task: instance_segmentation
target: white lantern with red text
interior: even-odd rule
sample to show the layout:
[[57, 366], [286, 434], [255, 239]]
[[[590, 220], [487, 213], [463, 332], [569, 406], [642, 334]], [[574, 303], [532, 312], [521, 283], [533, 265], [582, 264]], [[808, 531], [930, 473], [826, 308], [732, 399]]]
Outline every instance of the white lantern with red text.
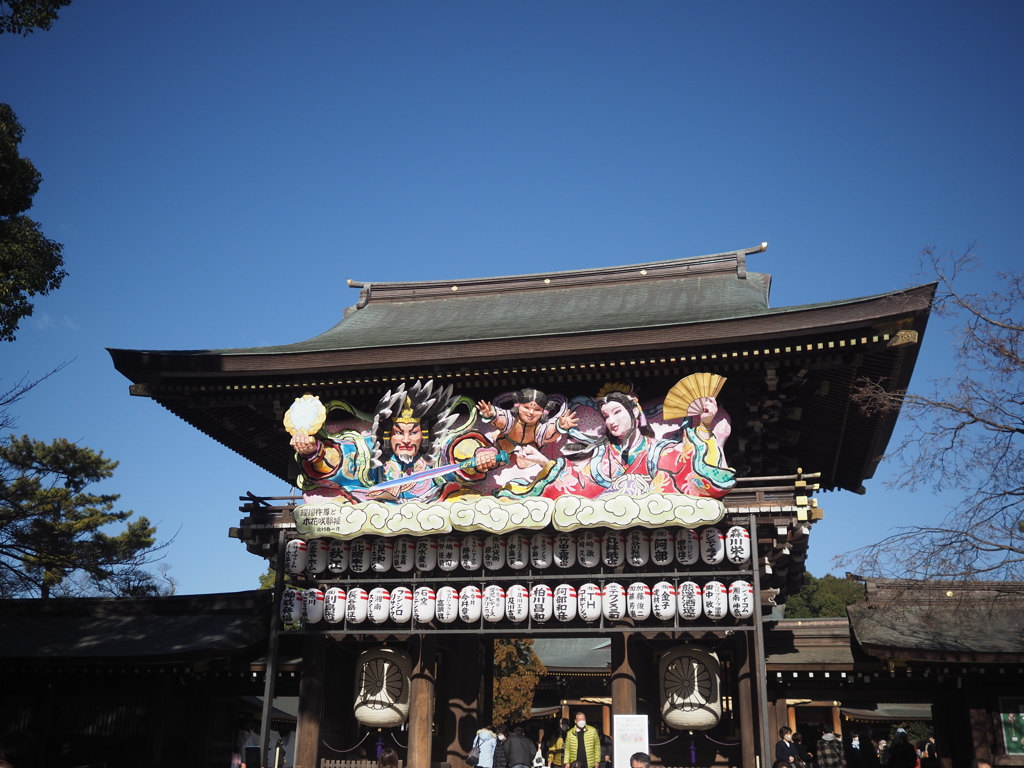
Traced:
[[391, 570], [393, 563], [394, 542], [391, 538], [378, 537], [373, 540], [371, 546], [371, 567], [374, 572], [382, 573]]
[[743, 564], [750, 560], [751, 552], [751, 544], [750, 533], [745, 527], [736, 525], [729, 528], [727, 533], [725, 542], [726, 554], [730, 562], [734, 564]]
[[412, 617], [412, 592], [408, 587], [400, 586], [391, 590], [390, 597], [390, 616], [391, 620], [399, 624], [408, 623]]
[[689, 621], [695, 620], [701, 616], [703, 605], [702, 589], [699, 585], [692, 581], [684, 581], [679, 586], [677, 590], [677, 609], [680, 618]]
[[588, 622], [596, 621], [601, 618], [602, 610], [602, 590], [596, 584], [590, 583], [586, 583], [581, 585], [577, 592], [577, 612], [580, 618]]
[[729, 586], [728, 591], [729, 612], [735, 617], [742, 619], [750, 618], [754, 612], [754, 591], [752, 586], [749, 582], [742, 580], [733, 581]]
[[506, 593], [506, 604], [505, 611], [507, 618], [513, 622], [517, 623], [527, 620], [529, 613], [530, 595], [525, 586], [517, 584], [509, 587]]
[[685, 529], [678, 532], [675, 539], [675, 556], [678, 563], [684, 566], [691, 566], [697, 563], [700, 557], [700, 535], [696, 530], [690, 529]]
[[428, 623], [434, 620], [435, 616], [436, 598], [434, 590], [427, 586], [420, 586], [414, 591], [413, 600], [413, 617], [417, 623]]
[[437, 566], [437, 541], [431, 537], [421, 537], [416, 540], [416, 555], [415, 566], [418, 571], [431, 571]]
[[537, 532], [531, 538], [530, 556], [532, 567], [539, 569], [546, 569], [552, 565], [553, 551], [553, 538], [550, 534], [542, 532]]
[[359, 587], [353, 587], [349, 590], [346, 606], [346, 621], [350, 624], [360, 624], [366, 620], [368, 611], [368, 595], [366, 591]]
[[577, 556], [577, 561], [583, 566], [587, 568], [593, 568], [599, 565], [601, 558], [601, 544], [600, 537], [592, 531], [583, 531], [578, 536], [576, 544]]
[[652, 605], [650, 588], [644, 582], [634, 582], [627, 588], [627, 611], [630, 617], [636, 620], [640, 621], [648, 619], [651, 614]]
[[617, 531], [607, 531], [602, 538], [602, 559], [605, 566], [610, 567], [619, 567], [624, 563], [625, 555], [625, 540], [623, 534]]
[[706, 564], [713, 565], [717, 565], [723, 562], [725, 554], [724, 537], [723, 533], [717, 528], [713, 527], [707, 527], [702, 530], [701, 537], [701, 557]]
[[489, 570], [499, 570], [505, 565], [507, 544], [501, 536], [495, 535], [488, 535], [484, 541], [484, 550], [483, 555], [484, 567]]
[[314, 588], [303, 590], [303, 595], [305, 619], [309, 624], [317, 623], [322, 620], [324, 612], [324, 594], [320, 589]]
[[605, 620], [614, 621], [622, 619], [626, 612], [626, 591], [620, 584], [612, 582], [605, 585], [602, 594], [602, 610]]
[[724, 618], [728, 611], [727, 589], [723, 583], [716, 581], [709, 581], [704, 585], [703, 592], [703, 609], [704, 613], [708, 618], [716, 621]]
[[674, 619], [676, 614], [676, 597], [674, 585], [666, 581], [659, 581], [652, 588], [652, 611], [655, 617], [660, 620], [665, 621]]
[[662, 567], [668, 567], [674, 562], [674, 538], [671, 531], [664, 529], [654, 531], [651, 537], [651, 560], [655, 566]]
[[517, 570], [525, 568], [528, 563], [530, 552], [530, 541], [528, 536], [523, 533], [514, 533], [509, 537], [507, 542], [506, 561], [509, 567]]
[[384, 623], [390, 616], [390, 592], [385, 588], [381, 587], [377, 587], [370, 590], [368, 597], [368, 617], [372, 623], [379, 624]]
[[482, 600], [481, 591], [476, 585], [469, 585], [462, 588], [459, 594], [459, 616], [462, 621], [468, 623], [475, 623], [480, 621], [482, 610]]
[[448, 572], [454, 571], [458, 567], [460, 559], [460, 542], [453, 536], [448, 535], [440, 537], [437, 542], [437, 567], [443, 571]]
[[316, 574], [322, 573], [327, 567], [329, 560], [330, 545], [327, 541], [320, 539], [315, 539], [307, 542], [307, 560], [306, 569], [309, 573]]
[[458, 617], [459, 601], [459, 594], [457, 590], [450, 586], [443, 586], [436, 591], [436, 599], [435, 612], [437, 620], [442, 623], [449, 624], [455, 622]]
[[483, 557], [483, 541], [479, 536], [471, 534], [465, 537], [462, 541], [460, 552], [461, 567], [465, 570], [470, 571], [475, 571], [481, 568]]
[[553, 615], [553, 593], [550, 587], [544, 584], [535, 584], [530, 591], [530, 615], [533, 621], [541, 623], [549, 621]]
[[329, 623], [334, 624], [342, 622], [345, 616], [346, 598], [346, 593], [344, 589], [339, 587], [332, 587], [325, 591], [324, 610], [324, 619]]
[[482, 613], [484, 620], [493, 623], [499, 622], [505, 618], [505, 593], [503, 588], [499, 585], [492, 584], [485, 587], [483, 591], [482, 606]]
[[555, 587], [553, 598], [554, 610], [554, 615], [557, 620], [563, 622], [567, 622], [571, 621], [576, 617], [577, 603], [577, 596], [575, 588], [568, 584], [561, 584]]
[[350, 549], [351, 545], [349, 541], [331, 540], [329, 548], [327, 570], [333, 574], [340, 574], [345, 572], [348, 568]]
[[394, 568], [397, 572], [404, 573], [410, 572], [415, 568], [416, 554], [416, 541], [410, 537], [404, 536], [399, 538], [395, 542], [393, 556]]
[[280, 609], [280, 617], [283, 623], [287, 625], [295, 625], [301, 622], [303, 614], [303, 599], [302, 590], [294, 587], [289, 586], [284, 589], [282, 595]]
[[555, 536], [553, 558], [555, 565], [561, 568], [567, 568], [571, 567], [575, 564], [576, 554], [576, 547], [571, 533], [565, 532], [560, 532]]
[[366, 573], [370, 568], [372, 553], [372, 545], [370, 540], [365, 538], [360, 537], [352, 540], [349, 557], [350, 571], [359, 574]]
[[287, 542], [285, 550], [285, 568], [287, 572], [295, 574], [301, 573], [306, 570], [307, 560], [307, 542], [300, 539], [293, 539]]
[[648, 531], [644, 529], [633, 529], [628, 534], [626, 540], [626, 560], [629, 565], [636, 567], [641, 567], [648, 563], [650, 555], [650, 535]]

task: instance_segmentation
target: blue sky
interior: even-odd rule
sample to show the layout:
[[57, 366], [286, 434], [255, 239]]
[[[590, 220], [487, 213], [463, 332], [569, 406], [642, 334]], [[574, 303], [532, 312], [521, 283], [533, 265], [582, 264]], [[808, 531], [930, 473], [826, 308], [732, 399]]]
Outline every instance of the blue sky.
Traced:
[[[60, 291], [40, 300], [14, 342], [0, 345], [0, 386], [72, 361], [18, 405], [18, 431], [43, 440], [66, 436], [122, 462], [103, 490], [122, 493], [121, 505], [158, 523], [162, 537], [178, 534], [165, 559], [184, 594], [253, 588], [264, 565], [227, 536], [241, 494], [284, 495], [283, 485], [144, 398], [132, 398], [104, 348], [193, 349], [270, 345], [304, 340], [331, 327], [357, 298], [344, 279], [378, 281], [465, 277], [581, 268], [699, 255], [771, 243], [748, 267], [773, 274], [773, 307], [876, 294], [914, 284], [922, 246], [958, 251], [977, 241], [985, 262], [976, 286], [1017, 263], [1024, 197], [1022, 3], [603, 3], [359, 3], [312, 0], [290, 6], [259, 1], [141, 3], [124, 0], [75, 0], [50, 32], [0, 37], [0, 101], [10, 103], [27, 131], [22, 148], [45, 177], [31, 213], [65, 249], [69, 275]], [[834, 554], [884, 536], [891, 524], [933, 518], [950, 499], [886, 491], [881, 482], [895, 470], [884, 466], [863, 497], [845, 493], [822, 496], [827, 518], [813, 529], [808, 569], [825, 574]], [[933, 322], [915, 378], [918, 386], [950, 369], [949, 337]]]

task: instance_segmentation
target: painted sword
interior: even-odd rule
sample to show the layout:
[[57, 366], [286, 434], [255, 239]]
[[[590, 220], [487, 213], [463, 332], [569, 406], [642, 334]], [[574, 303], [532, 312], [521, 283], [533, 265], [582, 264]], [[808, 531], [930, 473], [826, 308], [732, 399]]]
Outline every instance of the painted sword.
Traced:
[[[401, 486], [444, 475], [460, 469], [476, 469], [475, 457], [459, 462], [424, 470], [399, 478], [383, 482], [365, 489], [365, 492], [381, 490]], [[509, 454], [505, 451], [498, 451], [495, 457], [498, 465], [503, 465], [509, 463]]]

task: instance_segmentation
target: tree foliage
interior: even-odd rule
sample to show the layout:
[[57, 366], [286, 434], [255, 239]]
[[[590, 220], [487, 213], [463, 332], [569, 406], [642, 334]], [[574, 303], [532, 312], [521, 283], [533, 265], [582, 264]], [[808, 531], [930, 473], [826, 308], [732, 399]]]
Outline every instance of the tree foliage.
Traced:
[[805, 571], [801, 593], [787, 597], [785, 618], [846, 618], [846, 606], [865, 600], [865, 589], [862, 583], [845, 579], [840, 579], [828, 574], [820, 579]]
[[867, 413], [902, 411], [910, 430], [893, 453], [901, 474], [896, 487], [931, 490], [937, 496], [935, 524], [901, 527], [883, 541], [842, 556], [840, 561], [868, 574], [917, 579], [1021, 578], [1024, 574], [1024, 532], [1020, 529], [1024, 510], [1024, 275], [1010, 271], [997, 273], [996, 289], [985, 293], [968, 292], [960, 286], [980, 262], [972, 247], [958, 258], [924, 250], [929, 270], [939, 280], [933, 307], [935, 314], [960, 321], [954, 343], [956, 364], [951, 375], [932, 381], [926, 394], [906, 391], [886, 392], [882, 382], [862, 380], [857, 399]]
[[33, 307], [30, 297], [44, 295], [59, 287], [66, 274], [63, 268], [63, 246], [43, 235], [39, 224], [24, 214], [31, 208], [33, 198], [41, 182], [41, 176], [29, 159], [20, 156], [18, 148], [25, 132], [10, 106], [0, 103], [0, 341], [13, 341], [21, 319], [32, 315]]
[[[32, 440], [26, 435], [0, 444], [0, 597], [70, 595], [85, 591], [138, 596], [166, 593], [168, 588], [143, 569], [155, 550], [155, 529], [144, 516], [128, 523], [120, 533], [111, 534], [102, 530], [113, 524], [125, 522], [134, 514], [130, 511], [114, 511], [117, 494], [95, 494], [85, 491], [90, 484], [110, 477], [118, 464], [99, 453], [60, 438], [49, 443]], [[163, 578], [173, 592], [173, 579]]]
[[71, 0], [0, 0], [0, 34], [5, 33], [19, 34], [26, 36], [37, 29], [49, 30], [53, 22], [58, 19], [58, 10], [71, 4]]
[[532, 639], [514, 638], [498, 638], [494, 642], [493, 707], [493, 724], [513, 723], [528, 719], [536, 687], [542, 677], [547, 671], [534, 651]]

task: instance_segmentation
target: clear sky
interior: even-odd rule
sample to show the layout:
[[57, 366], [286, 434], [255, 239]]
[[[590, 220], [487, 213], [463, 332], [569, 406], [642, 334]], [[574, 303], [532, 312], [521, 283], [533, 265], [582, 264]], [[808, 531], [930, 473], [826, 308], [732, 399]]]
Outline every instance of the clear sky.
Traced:
[[[467, 277], [582, 268], [700, 255], [771, 243], [748, 267], [773, 274], [773, 307], [876, 294], [914, 284], [922, 246], [959, 251], [975, 241], [982, 246], [984, 287], [996, 269], [1016, 266], [1024, 216], [1024, 49], [1020, 44], [1024, 4], [1011, 2], [810, 3], [394, 2], [199, 0], [159, 3], [124, 0], [74, 0], [50, 32], [0, 37], [0, 100], [11, 104], [27, 132], [22, 148], [45, 177], [31, 214], [66, 250], [68, 277], [59, 291], [39, 301], [14, 342], [0, 344], [0, 387], [71, 361], [17, 406], [18, 430], [40, 440], [67, 437], [122, 462], [103, 491], [122, 493], [121, 506], [156, 521], [162, 538], [177, 536], [166, 557], [183, 594], [252, 589], [265, 565], [226, 533], [239, 519], [239, 494], [283, 495], [289, 488], [144, 398], [132, 398], [104, 348], [201, 349], [282, 344], [306, 339], [333, 326], [357, 296], [344, 279], [383, 281]], [[933, 518], [950, 499], [888, 492], [881, 482], [894, 471], [885, 464], [862, 497], [842, 492], [821, 497], [826, 519], [814, 527], [808, 566], [817, 576], [829, 571], [832, 555], [883, 536], [893, 524]], [[949, 337], [933, 322], [914, 380], [919, 387], [950, 369]]]

